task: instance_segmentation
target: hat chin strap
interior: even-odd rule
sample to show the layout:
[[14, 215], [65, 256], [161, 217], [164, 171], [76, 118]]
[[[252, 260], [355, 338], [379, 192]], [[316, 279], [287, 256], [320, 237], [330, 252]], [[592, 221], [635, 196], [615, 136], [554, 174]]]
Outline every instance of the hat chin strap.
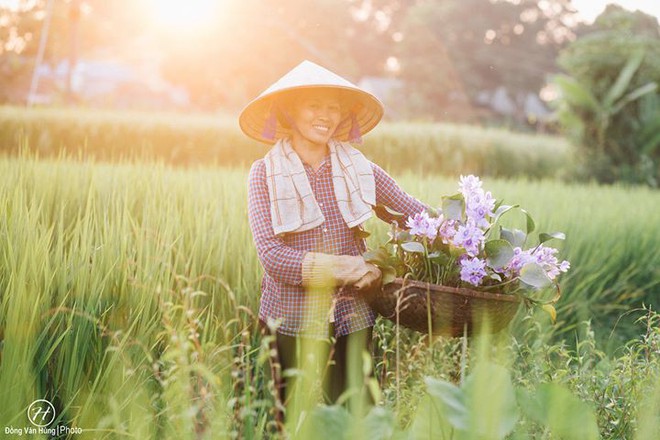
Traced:
[[277, 118], [275, 110], [272, 105], [271, 107], [269, 116], [267, 119], [261, 134], [262, 138], [267, 139], [273, 141], [275, 140], [277, 124]]
[[289, 125], [292, 129], [296, 126], [295, 122], [288, 112], [284, 109], [280, 107], [277, 103], [273, 103], [270, 107], [270, 111], [261, 134], [263, 138], [273, 141], [275, 140], [277, 127], [277, 112], [283, 115]]
[[361, 130], [358, 122], [356, 113], [352, 110], [348, 116], [343, 120], [340, 123], [335, 130], [333, 136], [348, 123], [350, 122], [351, 126], [348, 135], [348, 141], [352, 143], [362, 144], [362, 139]]
[[359, 123], [358, 124], [357, 114], [363, 106], [361, 103], [357, 102], [352, 107], [350, 111], [350, 115], [351, 127], [349, 131], [348, 138], [349, 142], [358, 144], [362, 144], [362, 135]]
[[349, 132], [349, 142], [355, 143], [362, 144], [362, 136], [359, 124], [357, 120], [356, 113], [352, 111], [350, 116], [351, 118], [351, 128]]

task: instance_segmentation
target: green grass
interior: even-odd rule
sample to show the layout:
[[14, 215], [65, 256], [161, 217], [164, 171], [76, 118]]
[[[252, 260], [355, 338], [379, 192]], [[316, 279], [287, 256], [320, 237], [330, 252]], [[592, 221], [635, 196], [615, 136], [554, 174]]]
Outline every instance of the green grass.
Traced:
[[[89, 159], [112, 161], [130, 158], [155, 159], [177, 166], [191, 166], [200, 165], [244, 166], [265, 155], [266, 146], [249, 139], [240, 132], [236, 116], [198, 114], [150, 113], [107, 111], [88, 109], [28, 108], [0, 106], [0, 153], [13, 154], [26, 147], [42, 156], [57, 156], [62, 151]], [[569, 175], [573, 151], [568, 142], [559, 137], [515, 133], [506, 130], [454, 124], [394, 123], [384, 122], [366, 136], [362, 149], [369, 158], [395, 172], [411, 171], [438, 174], [473, 173], [500, 177], [526, 176], [541, 178]]]
[[[267, 356], [265, 341], [255, 330], [261, 272], [246, 219], [246, 170], [241, 168], [174, 168], [160, 164], [132, 163], [109, 164], [25, 157], [0, 158], [0, 341], [0, 427], [26, 425], [25, 408], [38, 397], [54, 401], [62, 423], [87, 429], [80, 438], [262, 438], [275, 431], [272, 386], [260, 368]], [[562, 230], [568, 235], [561, 254], [572, 262], [572, 270], [562, 281], [563, 295], [558, 307], [560, 321], [554, 330], [521, 318], [512, 338], [500, 337], [487, 353], [462, 347], [460, 340], [439, 339], [430, 344], [422, 336], [405, 331], [399, 333], [400, 345], [396, 345], [396, 331], [389, 322], [379, 321], [376, 334], [376, 377], [382, 378], [382, 408], [368, 420], [392, 431], [416, 433], [433, 418], [423, 407], [435, 398], [426, 392], [425, 376], [456, 384], [480, 365], [502, 365], [508, 373], [496, 368], [506, 389], [536, 391], [539, 384], [550, 381], [584, 404], [585, 417], [593, 416], [604, 438], [632, 438], [637, 430], [650, 433], [660, 425], [640, 402], [657, 402], [659, 393], [650, 386], [660, 378], [660, 339], [656, 321], [634, 323], [645, 311], [631, 312], [614, 325], [622, 314], [644, 302], [657, 304], [660, 257], [660, 225], [653, 217], [660, 195], [648, 189], [568, 185], [550, 181], [484, 179], [484, 186], [497, 197], [526, 207], [538, 222], [538, 230]], [[406, 173], [397, 179], [405, 189], [433, 205], [456, 190], [455, 178]], [[562, 432], [549, 414], [545, 420], [518, 410], [514, 426], [518, 437], [551, 438], [551, 432]], [[351, 420], [337, 408], [315, 411], [301, 431], [322, 429], [327, 420]], [[370, 220], [371, 245], [383, 240], [386, 226]], [[468, 404], [470, 417], [490, 411], [482, 404]], [[473, 396], [465, 384], [466, 401], [482, 401], [487, 392]], [[494, 423], [508, 415], [491, 414]]]

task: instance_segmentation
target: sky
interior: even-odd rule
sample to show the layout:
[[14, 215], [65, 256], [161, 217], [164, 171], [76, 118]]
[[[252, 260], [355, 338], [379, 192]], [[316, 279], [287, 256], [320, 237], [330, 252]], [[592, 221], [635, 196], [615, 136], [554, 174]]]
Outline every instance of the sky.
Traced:
[[612, 3], [618, 4], [626, 9], [633, 11], [636, 10], [640, 10], [650, 15], [653, 15], [660, 18], [660, 0], [618, 0], [614, 1], [610, 0], [572, 0], [572, 4], [578, 11], [585, 21], [592, 22], [604, 9], [607, 4]]

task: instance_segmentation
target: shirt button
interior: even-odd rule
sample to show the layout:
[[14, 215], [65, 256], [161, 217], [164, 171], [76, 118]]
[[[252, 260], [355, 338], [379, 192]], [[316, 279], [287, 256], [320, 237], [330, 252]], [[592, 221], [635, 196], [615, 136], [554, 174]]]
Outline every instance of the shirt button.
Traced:
[[329, 230], [327, 228], [323, 228], [323, 232], [327, 232]]
[[322, 207], [323, 206], [323, 202], [322, 202], [318, 204], [320, 205], [318, 206]]

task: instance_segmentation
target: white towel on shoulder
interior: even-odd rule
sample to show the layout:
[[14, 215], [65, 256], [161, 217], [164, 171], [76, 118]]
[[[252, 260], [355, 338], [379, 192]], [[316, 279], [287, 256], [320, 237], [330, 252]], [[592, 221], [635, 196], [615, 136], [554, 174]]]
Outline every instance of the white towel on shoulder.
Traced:
[[[280, 139], [265, 156], [267, 185], [269, 193], [272, 223], [275, 235], [291, 232], [300, 232], [311, 229], [323, 223], [325, 219], [312, 192], [302, 161], [292, 147], [288, 139]], [[329, 145], [334, 191], [339, 209], [348, 226], [352, 228], [366, 221], [372, 214], [371, 208], [375, 205], [375, 179], [370, 163], [363, 154], [348, 143], [330, 140]]]

